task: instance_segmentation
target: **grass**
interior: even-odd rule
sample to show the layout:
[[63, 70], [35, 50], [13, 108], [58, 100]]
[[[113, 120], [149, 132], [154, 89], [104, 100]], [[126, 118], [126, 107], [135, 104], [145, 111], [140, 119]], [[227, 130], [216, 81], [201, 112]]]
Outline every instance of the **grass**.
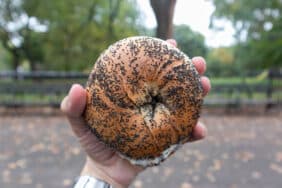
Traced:
[[267, 84], [268, 82], [268, 80], [260, 80], [252, 77], [248, 78], [232, 77], [228, 77], [230, 78], [210, 78], [212, 84], [218, 84], [216, 85], [225, 84], [239, 84], [243, 83], [248, 84]]
[[[243, 84], [241, 83], [247, 84], [251, 84], [249, 85], [256, 84], [268, 84], [269, 82], [269, 80], [267, 79], [261, 79], [257, 77], [244, 77], [246, 78], [240, 77], [228, 77], [222, 78], [210, 77], [211, 84], [213, 85], [230, 84]], [[282, 84], [281, 80], [277, 79], [274, 79], [273, 82], [274, 86], [278, 86], [281, 87], [282, 85]]]
[[65, 95], [47, 95], [29, 94], [16, 94], [14, 95], [0, 95], [1, 99], [0, 98], [0, 103], [19, 104], [17, 103], [24, 104], [52, 104], [54, 103], [59, 104], [62, 100]]

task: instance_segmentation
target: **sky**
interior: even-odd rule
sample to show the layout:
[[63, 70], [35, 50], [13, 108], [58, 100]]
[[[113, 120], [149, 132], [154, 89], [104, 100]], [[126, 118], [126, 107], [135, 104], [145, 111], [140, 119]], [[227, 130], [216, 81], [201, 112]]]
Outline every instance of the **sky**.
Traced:
[[[206, 39], [206, 44], [211, 47], [228, 46], [234, 43], [234, 37], [233, 39], [234, 30], [230, 22], [224, 21], [216, 22], [225, 29], [221, 31], [216, 31], [209, 28], [210, 18], [211, 15], [215, 9], [215, 8], [211, 2], [206, 0], [177, 0], [173, 22], [175, 25], [184, 24], [188, 25], [191, 29], [200, 33], [204, 35]], [[150, 5], [150, 0], [137, 0], [140, 8], [143, 14], [146, 26], [150, 28], [156, 27], [156, 22], [154, 14], [152, 9]]]

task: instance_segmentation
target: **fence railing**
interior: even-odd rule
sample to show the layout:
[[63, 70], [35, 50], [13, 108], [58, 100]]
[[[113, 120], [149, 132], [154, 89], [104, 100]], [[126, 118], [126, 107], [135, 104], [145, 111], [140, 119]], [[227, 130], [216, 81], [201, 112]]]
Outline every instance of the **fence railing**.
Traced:
[[0, 79], [14, 79], [18, 80], [27, 79], [33, 79], [31, 80], [37, 79], [41, 79], [39, 80], [46, 79], [86, 79], [88, 76], [88, 74], [79, 72], [67, 72], [49, 71], [40, 71], [28, 72], [20, 71], [22, 72], [10, 71], [0, 71]]
[[[79, 83], [83, 85], [87, 82], [88, 74], [76, 72], [58, 72], [50, 71], [24, 72], [2, 71], [0, 74], [0, 106], [5, 107], [47, 106], [55, 107], [58, 108], [62, 99], [67, 93], [73, 83]], [[279, 83], [282, 77], [282, 70], [277, 70], [269, 72], [265, 82], [261, 83], [248, 84], [244, 82], [236, 83], [213, 84], [211, 93], [205, 100], [205, 105], [210, 106], [238, 107], [244, 105], [254, 106], [257, 105], [262, 105], [268, 108], [282, 104], [282, 84], [275, 84]]]

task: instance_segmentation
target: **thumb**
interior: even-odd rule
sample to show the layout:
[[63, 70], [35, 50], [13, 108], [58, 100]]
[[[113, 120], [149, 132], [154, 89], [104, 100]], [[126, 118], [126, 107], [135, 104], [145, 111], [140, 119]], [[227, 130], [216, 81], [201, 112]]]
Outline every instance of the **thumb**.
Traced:
[[61, 108], [62, 112], [66, 115], [75, 134], [79, 137], [80, 137], [89, 131], [89, 129], [86, 125], [82, 115], [84, 111], [86, 103], [86, 92], [84, 88], [80, 85], [78, 84], [74, 84], [71, 88], [68, 95], [64, 98], [61, 104]]
[[86, 103], [86, 92], [82, 86], [78, 84], [74, 84], [71, 88], [68, 95], [64, 98], [61, 104], [61, 110], [68, 116], [73, 118], [77, 118], [81, 116], [84, 110]]

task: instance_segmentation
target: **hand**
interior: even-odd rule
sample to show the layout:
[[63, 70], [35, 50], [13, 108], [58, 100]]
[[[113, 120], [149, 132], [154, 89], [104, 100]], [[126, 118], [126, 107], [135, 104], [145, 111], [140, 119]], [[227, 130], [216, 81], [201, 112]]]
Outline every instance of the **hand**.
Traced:
[[[86, 102], [86, 92], [84, 88], [78, 84], [74, 84], [70, 90], [68, 95], [64, 98], [61, 104], [61, 109], [67, 117], [70, 123], [72, 130], [79, 140], [80, 144], [87, 154], [86, 162], [84, 168], [81, 173], [81, 175], [89, 175], [105, 181], [109, 183], [115, 187], [127, 187], [134, 179], [144, 168], [130, 164], [127, 160], [123, 159], [114, 151], [106, 146], [98, 140], [86, 125], [82, 115], [85, 108]], [[203, 139], [206, 135], [207, 131], [205, 127], [202, 123], [198, 122], [193, 131], [193, 136], [192, 141]], [[194, 57], [192, 61], [200, 75], [203, 75], [206, 69], [206, 65], [205, 60], [201, 57]], [[201, 76], [201, 81], [204, 91], [205, 96], [209, 91], [211, 87], [209, 79], [207, 77]], [[176, 46], [176, 42], [171, 39], [167, 41]]]

